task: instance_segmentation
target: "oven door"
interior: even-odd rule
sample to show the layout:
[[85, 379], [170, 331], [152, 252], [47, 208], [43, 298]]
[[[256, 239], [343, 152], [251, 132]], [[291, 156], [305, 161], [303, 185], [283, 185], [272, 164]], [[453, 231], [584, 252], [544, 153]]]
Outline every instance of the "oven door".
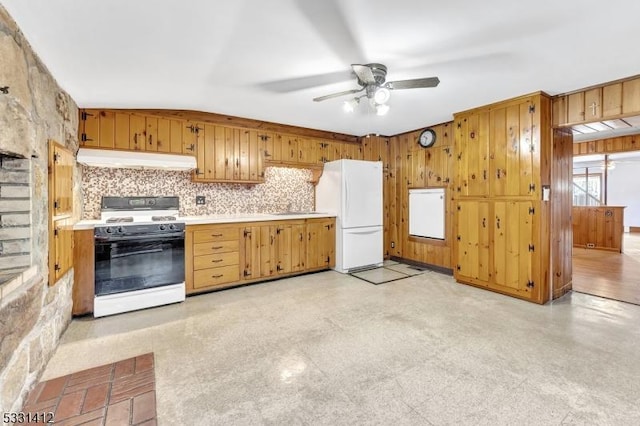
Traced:
[[117, 237], [111, 237], [106, 240], [96, 238], [95, 245], [95, 295], [99, 296], [152, 288], [184, 282], [184, 232], [168, 234], [147, 236], [142, 235]]

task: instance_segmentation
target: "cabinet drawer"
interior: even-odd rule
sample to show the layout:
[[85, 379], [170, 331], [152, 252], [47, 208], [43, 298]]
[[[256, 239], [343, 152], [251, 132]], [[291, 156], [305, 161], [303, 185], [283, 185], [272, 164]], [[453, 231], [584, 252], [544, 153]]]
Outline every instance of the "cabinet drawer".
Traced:
[[212, 254], [239, 251], [239, 241], [236, 239], [227, 241], [197, 243], [193, 245], [193, 255], [196, 256], [208, 255]]
[[197, 289], [215, 286], [238, 281], [240, 274], [238, 265], [233, 265], [229, 266], [225, 266], [216, 268], [202, 269], [194, 272], [194, 283], [193, 287]]
[[239, 232], [238, 228], [214, 228], [216, 229], [194, 231], [194, 243], [211, 242], [216, 241], [239, 240]]
[[215, 268], [224, 266], [237, 265], [239, 264], [239, 252], [230, 252], [200, 256], [194, 257], [194, 270], [197, 270], [216, 267]]

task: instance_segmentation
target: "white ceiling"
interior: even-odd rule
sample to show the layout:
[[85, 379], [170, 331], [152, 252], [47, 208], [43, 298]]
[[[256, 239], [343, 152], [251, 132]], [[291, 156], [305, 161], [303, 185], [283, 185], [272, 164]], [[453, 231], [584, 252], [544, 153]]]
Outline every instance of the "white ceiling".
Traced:
[[[81, 107], [163, 108], [200, 110], [357, 135], [373, 133], [391, 135], [450, 120], [455, 112], [539, 90], [554, 95], [640, 73], [640, 57], [637, 53], [639, 2], [628, 0], [540, 0], [524, 3], [512, 0], [463, 1], [385, 0], [226, 0], [0, 0], [56, 79]], [[362, 104], [356, 114], [344, 114], [341, 104], [347, 97], [312, 103], [314, 97], [358, 87], [354, 78], [318, 87], [283, 92], [281, 80], [350, 71], [350, 63], [380, 62], [388, 66], [387, 81], [438, 76], [442, 83], [436, 88], [393, 91], [388, 116], [377, 116]]]

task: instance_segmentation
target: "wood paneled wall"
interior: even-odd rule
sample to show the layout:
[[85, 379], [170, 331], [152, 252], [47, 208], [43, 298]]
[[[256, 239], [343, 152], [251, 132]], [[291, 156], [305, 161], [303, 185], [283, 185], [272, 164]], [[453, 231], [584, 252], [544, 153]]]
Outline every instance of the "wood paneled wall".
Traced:
[[597, 154], [603, 154], [624, 152], [640, 150], [640, 135], [626, 135], [628, 136], [623, 136], [578, 143], [573, 144], [573, 155], [575, 156]]
[[620, 252], [623, 250], [623, 234], [624, 230], [623, 223], [624, 207], [618, 206], [600, 206], [596, 207], [576, 206], [573, 209], [573, 246], [577, 247], [590, 248]]
[[390, 165], [390, 142], [389, 138], [381, 136], [366, 136], [361, 139], [362, 159], [369, 161], [381, 161], [383, 164], [383, 215], [384, 237], [384, 257], [386, 258], [390, 256], [389, 248], [394, 226], [391, 221], [393, 217], [391, 213], [396, 204], [395, 193], [392, 183], [392, 176], [395, 174]]
[[[436, 132], [436, 142], [431, 148], [423, 148], [418, 145], [417, 141], [422, 129], [389, 138], [389, 157], [390, 161], [389, 178], [389, 237], [384, 247], [390, 256], [444, 268], [451, 269], [452, 207], [451, 175], [452, 165], [452, 146], [453, 142], [452, 123], [445, 123], [430, 127]], [[410, 237], [408, 228], [409, 220], [408, 195], [411, 188], [446, 188], [446, 232], [444, 241], [424, 238]]]
[[556, 299], [571, 290], [573, 277], [572, 270], [572, 161], [573, 136], [570, 129], [555, 129], [553, 137], [553, 152], [551, 164], [551, 242], [552, 298]]

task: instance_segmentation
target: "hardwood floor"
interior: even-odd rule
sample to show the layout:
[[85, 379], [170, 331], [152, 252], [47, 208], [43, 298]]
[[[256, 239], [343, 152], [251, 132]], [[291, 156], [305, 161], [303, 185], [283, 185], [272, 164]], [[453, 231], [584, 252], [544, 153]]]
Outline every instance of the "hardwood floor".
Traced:
[[640, 233], [624, 233], [624, 239], [623, 254], [598, 250], [578, 248], [573, 248], [573, 290], [580, 292], [640, 305]]

